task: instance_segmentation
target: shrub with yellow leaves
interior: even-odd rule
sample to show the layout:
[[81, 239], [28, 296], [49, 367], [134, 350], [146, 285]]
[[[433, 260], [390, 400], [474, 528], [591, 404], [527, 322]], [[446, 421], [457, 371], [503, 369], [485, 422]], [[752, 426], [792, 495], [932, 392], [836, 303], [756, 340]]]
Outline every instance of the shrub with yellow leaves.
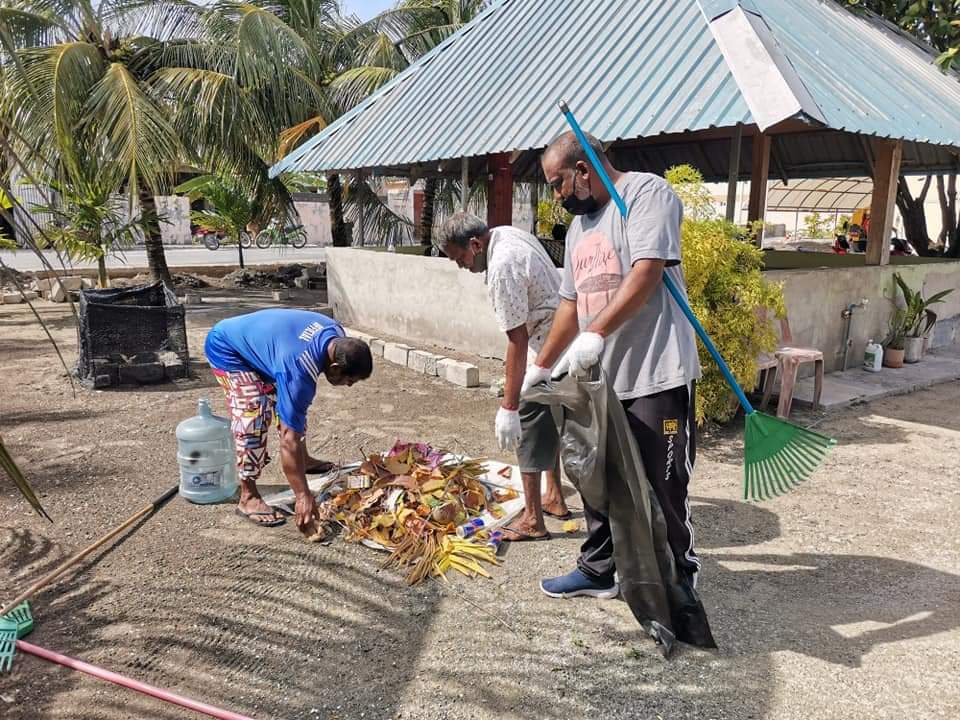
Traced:
[[[739, 237], [749, 237], [750, 231], [718, 217], [700, 172], [687, 164], [668, 169], [665, 176], [684, 203], [685, 217], [682, 227], [683, 268], [691, 307], [724, 358], [739, 383], [748, 391], [754, 387], [757, 374], [757, 357], [764, 352], [773, 352], [777, 342], [771, 320], [785, 314], [782, 286], [764, 279], [761, 271], [764, 263], [762, 251]], [[730, 419], [737, 407], [731, 391], [713, 359], [698, 340], [703, 376], [698, 383], [696, 411], [698, 424], [708, 419], [720, 422]]]

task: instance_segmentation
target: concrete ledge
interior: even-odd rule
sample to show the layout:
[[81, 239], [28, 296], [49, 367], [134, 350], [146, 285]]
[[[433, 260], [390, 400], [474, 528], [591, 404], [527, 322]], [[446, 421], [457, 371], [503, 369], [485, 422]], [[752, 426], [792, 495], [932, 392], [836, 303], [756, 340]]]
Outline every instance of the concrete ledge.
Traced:
[[439, 377], [447, 381], [462, 387], [470, 388], [479, 386], [479, 368], [469, 363], [457, 361], [449, 358], [445, 358], [437, 363]]
[[384, 348], [384, 359], [390, 362], [406, 367], [408, 363], [409, 352], [413, 349], [410, 346], [398, 343], [385, 343]]
[[430, 376], [438, 376], [438, 363], [445, 359], [443, 356], [425, 351], [417, 350], [411, 350], [408, 357], [408, 367], [412, 370]]
[[[897, 369], [884, 367], [880, 373], [871, 373], [858, 368], [825, 376], [821, 399], [822, 410], [831, 410], [893, 396], [906, 394], [932, 386], [960, 379], [960, 345], [942, 347], [928, 352], [919, 363], [906, 365]], [[812, 406], [814, 387], [813, 378], [804, 378], [796, 384], [793, 402]]]

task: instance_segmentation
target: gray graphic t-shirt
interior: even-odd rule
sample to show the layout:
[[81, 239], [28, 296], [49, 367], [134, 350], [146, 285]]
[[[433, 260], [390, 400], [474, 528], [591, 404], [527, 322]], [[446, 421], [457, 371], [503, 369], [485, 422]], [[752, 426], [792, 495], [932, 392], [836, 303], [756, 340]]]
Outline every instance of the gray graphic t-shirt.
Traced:
[[[614, 202], [608, 202], [598, 213], [576, 217], [568, 229], [560, 296], [576, 302], [580, 329], [584, 330], [611, 300], [634, 263], [644, 259], [657, 259], [666, 261], [665, 271], [685, 294], [686, 286], [681, 267], [680, 229], [683, 213], [682, 202], [663, 178], [649, 173], [625, 173], [616, 186], [628, 209], [628, 218], [622, 218]], [[602, 365], [620, 400], [633, 399], [684, 385], [701, 376], [694, 331], [662, 282], [643, 308], [606, 339]]]

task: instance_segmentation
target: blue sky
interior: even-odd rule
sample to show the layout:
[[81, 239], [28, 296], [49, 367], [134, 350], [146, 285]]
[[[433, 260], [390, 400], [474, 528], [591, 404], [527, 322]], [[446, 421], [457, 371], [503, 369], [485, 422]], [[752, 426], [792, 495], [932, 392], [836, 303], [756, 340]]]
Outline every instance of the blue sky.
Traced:
[[361, 19], [365, 20], [370, 18], [394, 4], [395, 0], [342, 0], [342, 5], [346, 12], [357, 14]]

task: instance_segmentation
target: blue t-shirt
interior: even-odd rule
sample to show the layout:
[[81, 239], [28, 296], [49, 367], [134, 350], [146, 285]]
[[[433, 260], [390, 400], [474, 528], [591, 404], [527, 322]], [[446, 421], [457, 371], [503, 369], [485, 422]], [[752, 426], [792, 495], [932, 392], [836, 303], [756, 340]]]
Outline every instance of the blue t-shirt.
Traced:
[[328, 345], [334, 338], [346, 336], [343, 329], [334, 319], [315, 312], [291, 309], [268, 309], [220, 321], [208, 333], [205, 344], [205, 353], [212, 368], [230, 372], [253, 371], [276, 386], [278, 416], [283, 423], [298, 433], [306, 432], [306, 413], [315, 395], [317, 379], [326, 366]]

